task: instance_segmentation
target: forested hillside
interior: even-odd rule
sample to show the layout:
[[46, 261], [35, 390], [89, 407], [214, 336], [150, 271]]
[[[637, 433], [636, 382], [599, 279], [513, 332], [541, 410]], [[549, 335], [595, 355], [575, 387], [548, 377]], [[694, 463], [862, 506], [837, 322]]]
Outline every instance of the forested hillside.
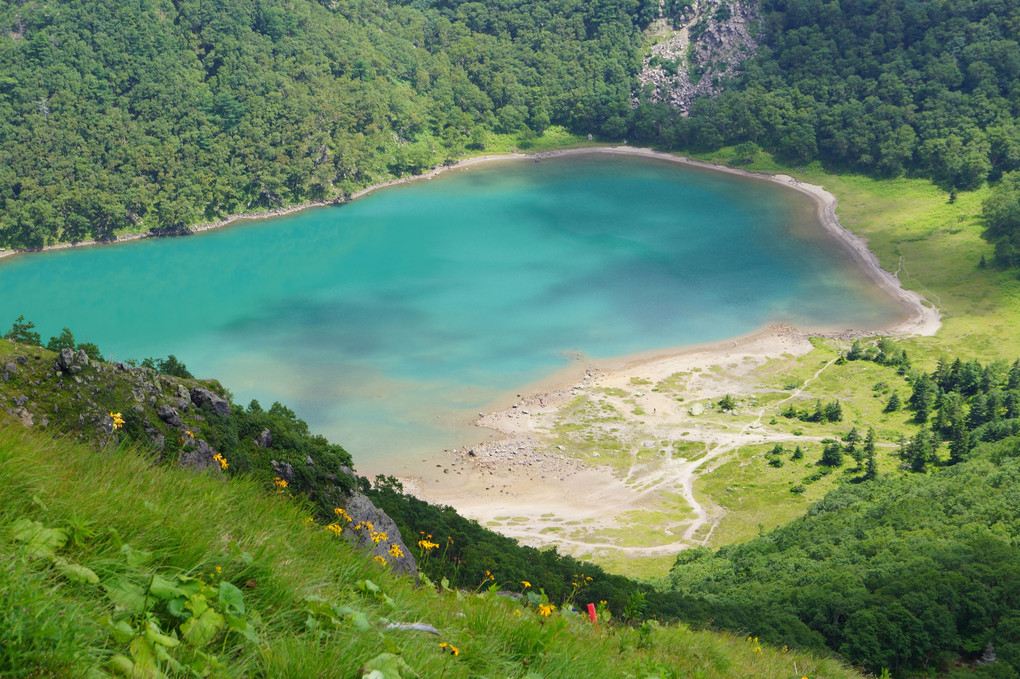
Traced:
[[0, 246], [39, 246], [53, 242], [109, 238], [116, 230], [170, 230], [240, 212], [338, 197], [377, 181], [414, 172], [460, 157], [467, 146], [481, 146], [488, 132], [542, 132], [553, 120], [581, 130], [626, 110], [639, 60], [640, 30], [652, 6], [639, 0], [561, 1], [524, 0], [496, 8], [475, 2], [402, 5], [394, 2], [283, 0], [221, 0], [214, 3], [160, 0], [38, 0], [0, 5]]
[[[642, 30], [659, 10], [650, 0], [520, 0], [514, 3], [273, 0], [221, 0], [217, 3], [95, 0], [7, 2], [0, 12], [0, 246], [36, 247], [53, 242], [108, 238], [117, 231], [169, 231], [233, 214], [340, 197], [375, 182], [420, 171], [483, 148], [490, 133], [516, 134], [522, 144], [554, 123], [575, 131], [673, 148], [711, 149], [735, 143], [771, 150], [790, 163], [821, 159], [838, 167], [890, 176], [906, 171], [930, 177], [949, 188], [968, 189], [1020, 167], [1020, 7], [1004, 0], [914, 1], [761, 0], [761, 24], [752, 27], [762, 46], [718, 97], [697, 99], [689, 116], [643, 98], [635, 78], [641, 64]], [[1000, 261], [1013, 262], [1017, 245], [1009, 239]]]
[[893, 176], [906, 170], [928, 176], [947, 186], [967, 190], [1020, 166], [1020, 44], [1020, 5], [1004, 0], [934, 0], [926, 3], [909, 0], [762, 0], [762, 44], [756, 57], [744, 63], [742, 76], [717, 98], [697, 100], [688, 120], [665, 107], [644, 103], [634, 117], [634, 134], [644, 141], [682, 147], [713, 148], [723, 144], [752, 142], [796, 163], [819, 158], [841, 168]]
[[[902, 369], [911, 390], [908, 406], [919, 429], [894, 450], [876, 451], [871, 434], [861, 448], [859, 435], [828, 444], [821, 465], [842, 466], [853, 458], [862, 473], [812, 506], [805, 516], [756, 539], [714, 551], [703, 548], [681, 553], [664, 587], [686, 601], [701, 600], [709, 609], [784, 612], [807, 626], [813, 636], [846, 659], [877, 671], [888, 667], [896, 676], [927, 672], [946, 673], [962, 660], [971, 666], [950, 676], [1016, 677], [1020, 661], [1020, 551], [1017, 547], [1020, 521], [1020, 362], [981, 364], [975, 361], [941, 360], [933, 373], [913, 372], [893, 343], [882, 341], [885, 351], [856, 344], [847, 356], [848, 360], [872, 360]], [[882, 476], [871, 473], [867, 460], [878, 453], [899, 456], [904, 474]], [[793, 642], [807, 631], [767, 626], [759, 632], [763, 638]]]

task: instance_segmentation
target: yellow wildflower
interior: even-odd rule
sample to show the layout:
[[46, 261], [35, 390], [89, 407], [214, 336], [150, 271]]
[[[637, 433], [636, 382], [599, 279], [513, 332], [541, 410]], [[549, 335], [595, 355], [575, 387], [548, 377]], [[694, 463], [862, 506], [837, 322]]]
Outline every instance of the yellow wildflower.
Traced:
[[339, 524], [334, 523], [326, 526], [324, 528], [332, 533], [337, 537], [339, 537], [342, 535], [343, 529]]
[[401, 558], [405, 555], [399, 545], [393, 544], [389, 550], [389, 554], [396, 558]]
[[377, 544], [380, 542], [388, 540], [388, 537], [386, 533], [379, 531], [380, 532], [373, 531], [370, 536], [373, 543]]
[[555, 606], [551, 604], [540, 604], [538, 607], [538, 611], [541, 616], [546, 617], [550, 616], [553, 611], [555, 610]]
[[438, 543], [431, 542], [427, 539], [423, 539], [418, 542], [418, 547], [426, 552], [429, 552], [439, 547]]
[[530, 588], [531, 587], [531, 583], [528, 581], [521, 581], [523, 586], [526, 588]]
[[439, 644], [441, 650], [445, 652], [449, 652], [452, 656], [459, 656], [459, 649], [451, 644], [444, 642]]
[[307, 525], [308, 524], [314, 523], [314, 517], [310, 516], [305, 518], [303, 523]]
[[373, 562], [376, 562], [384, 566], [385, 566], [387, 562], [386, 561], [384, 557], [378, 555], [373, 558]]
[[274, 481], [274, 485], [277, 489], [281, 493], [289, 486], [286, 480], [275, 476]]
[[353, 520], [343, 508], [335, 508], [334, 512], [337, 516], [342, 518], [350, 524]]
[[220, 453], [216, 453], [212, 458], [219, 463], [221, 467], [221, 470], [226, 470], [229, 466], [226, 460]]
[[115, 413], [111, 411], [109, 414], [113, 422], [113, 429], [115, 430], [121, 428], [125, 422], [120, 412]]

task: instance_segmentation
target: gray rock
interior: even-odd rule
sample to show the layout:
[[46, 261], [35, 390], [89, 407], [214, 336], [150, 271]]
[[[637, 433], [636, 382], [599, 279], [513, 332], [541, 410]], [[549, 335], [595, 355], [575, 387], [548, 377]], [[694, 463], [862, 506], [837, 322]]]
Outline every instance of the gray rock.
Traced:
[[59, 353], [54, 364], [55, 369], [63, 373], [67, 373], [76, 374], [81, 372], [83, 368], [90, 365], [89, 359], [87, 355], [84, 351], [80, 350], [76, 352], [69, 348], [63, 348]]
[[294, 480], [294, 471], [292, 465], [286, 462], [282, 463], [272, 459], [271, 463], [275, 476], [290, 483]]
[[216, 473], [222, 473], [222, 469], [220, 463], [214, 459], [216, 452], [204, 439], [196, 439], [194, 442], [194, 448], [182, 453], [179, 463], [181, 467], [192, 469], [196, 471], [212, 471]]
[[156, 410], [158, 417], [172, 427], [179, 427], [183, 424], [177, 411], [172, 407], [168, 405], [159, 405]]
[[201, 407], [205, 404], [210, 404], [214, 412], [222, 416], [228, 416], [230, 413], [230, 404], [224, 399], [206, 389], [196, 387], [190, 390], [190, 396], [191, 400], [197, 407]]
[[254, 438], [255, 445], [262, 448], [268, 448], [272, 446], [273, 438], [269, 428], [262, 430], [259, 435]]
[[437, 635], [441, 634], [439, 630], [432, 625], [425, 623], [416, 623], [392, 622], [387, 624], [385, 628], [388, 630], [419, 631]]
[[[417, 576], [418, 567], [409, 549], [402, 540], [398, 528], [391, 518], [378, 508], [366, 496], [355, 492], [344, 508], [352, 520], [344, 530], [343, 535], [353, 543], [356, 548], [370, 550], [372, 555], [382, 557], [394, 572], [404, 573], [413, 577]], [[355, 531], [353, 527], [364, 521], [370, 522], [376, 532], [384, 533], [388, 538], [377, 543], [372, 540], [371, 531], [364, 529]], [[394, 557], [391, 551], [396, 544], [403, 556]]]

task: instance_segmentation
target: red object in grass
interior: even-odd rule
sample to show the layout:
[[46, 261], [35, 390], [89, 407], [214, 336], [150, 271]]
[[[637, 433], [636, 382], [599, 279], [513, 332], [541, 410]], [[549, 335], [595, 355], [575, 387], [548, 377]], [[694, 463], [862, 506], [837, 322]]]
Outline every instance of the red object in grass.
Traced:
[[597, 622], [596, 606], [592, 602], [587, 605], [588, 612], [590, 619], [593, 623]]

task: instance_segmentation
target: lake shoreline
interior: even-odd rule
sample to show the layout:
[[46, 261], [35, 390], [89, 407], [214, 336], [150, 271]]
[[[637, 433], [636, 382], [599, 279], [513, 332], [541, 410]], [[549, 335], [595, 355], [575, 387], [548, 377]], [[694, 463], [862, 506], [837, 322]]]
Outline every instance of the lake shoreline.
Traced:
[[[187, 228], [187, 235], [217, 229], [239, 222], [283, 216], [312, 208], [344, 204], [382, 189], [437, 177], [447, 172], [490, 162], [516, 160], [532, 160], [537, 163], [544, 159], [583, 154], [610, 154], [658, 159], [690, 167], [783, 185], [811, 197], [816, 204], [818, 218], [824, 228], [869, 278], [904, 310], [907, 318], [883, 330], [883, 334], [934, 334], [940, 325], [940, 313], [917, 293], [903, 288], [896, 276], [883, 269], [874, 254], [868, 249], [866, 240], [846, 229], [835, 214], [837, 199], [822, 187], [806, 183], [787, 175], [758, 173], [710, 163], [649, 148], [621, 146], [594, 146], [540, 152], [482, 155], [468, 158], [449, 165], [439, 166], [423, 174], [381, 182], [362, 189], [347, 197], [303, 204], [259, 213], [240, 213], [217, 221]], [[33, 249], [0, 250], [0, 260], [15, 255], [121, 243], [150, 238], [173, 237], [173, 235], [146, 232], [126, 235], [110, 241], [84, 241], [77, 243], [61, 243]]]
[[[879, 335], [934, 335], [940, 326], [940, 313], [916, 292], [905, 290], [895, 275], [883, 270], [864, 239], [843, 228], [836, 215], [837, 199], [823, 188], [788, 176], [749, 172], [649, 149], [605, 146], [567, 149], [530, 154], [507, 154], [478, 156], [413, 177], [397, 179], [367, 187], [344, 200], [295, 206], [260, 214], [244, 214], [189, 229], [194, 234], [239, 222], [285, 215], [312, 207], [341, 204], [381, 189], [439, 176], [448, 171], [496, 161], [538, 161], [571, 155], [598, 154], [642, 157], [786, 186], [812, 198], [824, 230], [866, 276], [904, 311], [897, 321], [879, 329], [798, 328], [775, 323], [743, 336], [701, 344], [661, 349], [604, 360], [580, 359], [535, 384], [508, 393], [485, 408], [473, 422], [464, 418], [464, 429], [475, 433], [466, 438], [480, 443], [455, 450], [425, 452], [424, 459], [398, 471], [391, 460], [383, 465], [359, 460], [359, 470], [370, 477], [376, 473], [397, 474], [409, 492], [436, 504], [451, 505], [466, 516], [494, 525], [501, 517], [527, 515], [529, 521], [498, 529], [533, 546], [557, 544], [555, 521], [582, 520], [592, 527], [614, 528], [614, 517], [645, 501], [610, 469], [560, 453], [542, 438], [535, 421], [552, 418], [579, 395], [594, 387], [615, 388], [628, 385], [631, 379], [665, 379], [671, 374], [696, 368], [701, 370], [750, 357], [761, 363], [783, 355], [799, 355], [810, 351], [813, 335], [843, 339]], [[693, 523], [683, 531], [684, 540], [704, 529], [710, 534], [716, 518], [710, 507], [700, 507], [693, 498], [693, 483], [700, 471], [692, 467], [674, 479], [696, 511]], [[630, 556], [663, 557], [691, 544], [689, 540], [654, 546], [627, 548]], [[42, 250], [56, 250], [139, 240], [160, 234], [132, 234], [108, 243], [57, 244]], [[660, 406], [653, 419], [664, 428], [683, 426], [682, 419]], [[0, 252], [1, 259], [24, 251]]]
[[[484, 155], [467, 158], [450, 165], [438, 166], [423, 174], [381, 182], [357, 191], [348, 197], [308, 203], [259, 213], [241, 213], [216, 221], [187, 228], [186, 235], [222, 228], [238, 222], [259, 220], [288, 215], [311, 208], [341, 205], [382, 189], [437, 177], [447, 172], [490, 162], [516, 160], [540, 160], [571, 155], [602, 154], [633, 156], [663, 160], [685, 166], [779, 184], [811, 197], [816, 204], [818, 218], [824, 228], [873, 282], [903, 308], [908, 317], [899, 323], [883, 330], [883, 334], [934, 334], [940, 325], [940, 313], [917, 293], [904, 289], [895, 275], [883, 269], [874, 254], [868, 249], [866, 240], [845, 229], [836, 216], [837, 199], [821, 186], [803, 182], [788, 175], [758, 173], [711, 163], [648, 148], [621, 146], [593, 146], [532, 153], [519, 153]], [[109, 241], [83, 241], [76, 243], [60, 243], [37, 248], [16, 249], [0, 251], [0, 259], [16, 255], [122, 243], [149, 238], [175, 237], [171, 234], [145, 232], [123, 236]]]

